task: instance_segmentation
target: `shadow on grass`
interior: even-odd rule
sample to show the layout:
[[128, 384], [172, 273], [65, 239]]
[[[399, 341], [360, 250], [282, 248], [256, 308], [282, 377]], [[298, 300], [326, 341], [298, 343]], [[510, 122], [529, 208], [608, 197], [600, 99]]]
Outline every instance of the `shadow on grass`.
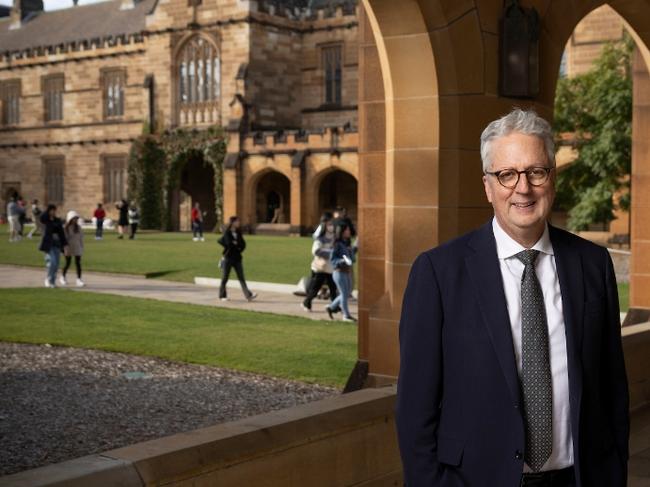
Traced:
[[163, 277], [165, 276], [183, 271], [183, 269], [174, 269], [170, 270], [165, 270], [161, 271], [149, 272], [145, 273], [145, 278], [148, 279], [153, 279]]

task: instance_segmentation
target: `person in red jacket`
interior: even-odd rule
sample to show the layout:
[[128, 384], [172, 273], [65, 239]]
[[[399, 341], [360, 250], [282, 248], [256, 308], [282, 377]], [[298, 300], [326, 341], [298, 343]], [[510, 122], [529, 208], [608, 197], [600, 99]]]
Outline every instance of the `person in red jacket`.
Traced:
[[193, 235], [193, 241], [204, 241], [203, 232], [203, 214], [200, 208], [199, 202], [195, 202], [194, 206], [191, 211], [191, 219]]
[[105, 210], [103, 208], [102, 203], [98, 203], [93, 215], [95, 219], [96, 223], [96, 229], [95, 240], [102, 240], [103, 236], [103, 225], [106, 214]]

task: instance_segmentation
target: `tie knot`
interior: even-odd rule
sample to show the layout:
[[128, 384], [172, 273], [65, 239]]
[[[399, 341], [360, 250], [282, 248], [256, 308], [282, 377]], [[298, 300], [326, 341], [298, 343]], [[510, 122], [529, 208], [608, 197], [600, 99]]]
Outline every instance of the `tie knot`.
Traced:
[[536, 250], [531, 249], [527, 249], [515, 255], [519, 260], [527, 266], [534, 264], [540, 252]]

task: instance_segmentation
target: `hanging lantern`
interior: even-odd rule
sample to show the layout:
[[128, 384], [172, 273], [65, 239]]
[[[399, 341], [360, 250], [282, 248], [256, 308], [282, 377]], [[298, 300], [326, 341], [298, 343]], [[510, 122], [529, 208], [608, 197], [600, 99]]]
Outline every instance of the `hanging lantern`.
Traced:
[[504, 97], [531, 98], [536, 96], [539, 92], [539, 43], [540, 21], [539, 16], [535, 8], [525, 8], [520, 6], [518, 0], [509, 0], [504, 8], [500, 23], [499, 50], [499, 94]]

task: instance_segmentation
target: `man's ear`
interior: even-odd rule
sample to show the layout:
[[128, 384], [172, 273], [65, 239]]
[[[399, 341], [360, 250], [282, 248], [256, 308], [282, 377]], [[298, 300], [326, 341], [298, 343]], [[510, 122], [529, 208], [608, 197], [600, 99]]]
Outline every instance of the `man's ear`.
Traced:
[[483, 179], [484, 187], [487, 199], [491, 204], [492, 202], [492, 189], [489, 183], [488, 178], [485, 174], [482, 179]]

